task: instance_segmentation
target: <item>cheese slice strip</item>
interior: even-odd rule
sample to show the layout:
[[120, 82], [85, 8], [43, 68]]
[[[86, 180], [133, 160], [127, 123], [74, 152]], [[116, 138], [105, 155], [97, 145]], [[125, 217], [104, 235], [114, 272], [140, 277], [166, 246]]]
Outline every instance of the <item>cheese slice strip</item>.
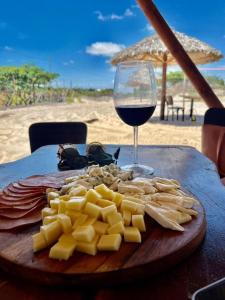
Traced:
[[177, 223], [178, 222], [173, 221], [167, 217], [163, 215], [160, 211], [160, 209], [149, 204], [146, 204], [145, 208], [145, 212], [157, 222], [162, 226], [165, 228], [166, 228], [179, 231], [184, 231], [184, 228]]

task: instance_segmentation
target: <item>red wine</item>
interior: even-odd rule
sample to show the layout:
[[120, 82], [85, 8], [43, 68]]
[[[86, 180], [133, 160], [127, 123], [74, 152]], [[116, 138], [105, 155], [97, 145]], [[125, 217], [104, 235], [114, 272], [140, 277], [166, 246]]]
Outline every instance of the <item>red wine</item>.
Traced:
[[143, 105], [123, 105], [119, 106], [116, 106], [116, 110], [120, 118], [127, 124], [131, 126], [139, 126], [145, 123], [152, 115], [156, 107], [157, 106]]

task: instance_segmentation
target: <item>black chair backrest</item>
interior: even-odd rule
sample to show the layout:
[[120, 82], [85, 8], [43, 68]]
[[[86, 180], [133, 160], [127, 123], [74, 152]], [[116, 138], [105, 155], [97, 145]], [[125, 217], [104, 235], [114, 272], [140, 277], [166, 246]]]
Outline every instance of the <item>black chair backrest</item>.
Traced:
[[166, 99], [167, 105], [173, 105], [173, 97], [171, 96], [167, 96]]
[[41, 123], [36, 123], [32, 124], [29, 128], [29, 135], [31, 151], [32, 152], [41, 147], [47, 145], [61, 144], [65, 143], [80, 144], [85, 144], [87, 135], [87, 125], [82, 122], [45, 122]]
[[220, 126], [225, 126], [225, 108], [211, 108], [207, 110], [204, 117], [204, 124], [208, 124]]

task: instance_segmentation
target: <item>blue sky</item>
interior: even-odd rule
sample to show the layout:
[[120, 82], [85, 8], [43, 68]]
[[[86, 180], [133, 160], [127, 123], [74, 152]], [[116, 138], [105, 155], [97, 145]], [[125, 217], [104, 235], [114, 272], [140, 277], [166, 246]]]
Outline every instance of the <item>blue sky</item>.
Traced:
[[[134, 0], [88, 0], [84, 1], [72, 0], [41, 0], [37, 1], [25, 0], [10, 0], [1, 2], [0, 21], [0, 65], [20, 65], [26, 63], [33, 63], [45, 68], [46, 70], [56, 72], [60, 74], [58, 85], [71, 85], [79, 87], [94, 87], [98, 88], [109, 87], [113, 86], [114, 71], [109, 63], [110, 58], [117, 51], [138, 41], [154, 33], [146, 18]], [[225, 53], [225, 0], [208, 1], [182, 0], [154, 0], [167, 22], [175, 29], [200, 39]], [[225, 67], [225, 59], [212, 65], [215, 66]]]

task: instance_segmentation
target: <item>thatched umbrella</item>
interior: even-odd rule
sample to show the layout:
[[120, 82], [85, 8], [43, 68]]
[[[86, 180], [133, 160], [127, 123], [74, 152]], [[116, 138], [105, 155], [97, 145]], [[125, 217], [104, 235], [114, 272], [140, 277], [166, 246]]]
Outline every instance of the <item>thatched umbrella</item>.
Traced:
[[[161, 40], [158, 35], [153, 35], [142, 40], [134, 45], [123, 50], [119, 52], [112, 58], [111, 63], [114, 65], [124, 61], [141, 60], [148, 61], [152, 61], [155, 66], [162, 66], [162, 86], [161, 103], [161, 107], [160, 118], [164, 119], [165, 100], [166, 94], [166, 81], [167, 65], [176, 65], [177, 63], [172, 55]], [[214, 62], [220, 60], [223, 56], [220, 51], [213, 48], [207, 44], [197, 39], [176, 31], [173, 31], [175, 35], [195, 64], [204, 64]]]

